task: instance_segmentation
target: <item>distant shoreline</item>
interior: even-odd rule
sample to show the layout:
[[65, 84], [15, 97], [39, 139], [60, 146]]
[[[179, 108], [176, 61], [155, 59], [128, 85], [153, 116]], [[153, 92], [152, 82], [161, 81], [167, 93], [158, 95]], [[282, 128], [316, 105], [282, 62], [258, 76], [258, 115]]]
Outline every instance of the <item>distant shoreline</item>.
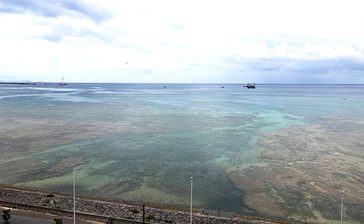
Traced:
[[[245, 82], [237, 83], [223, 83], [225, 82], [217, 83], [175, 83], [157, 82], [145, 83], [139, 82], [141, 83], [135, 82], [137, 83], [123, 82], [66, 82], [69, 84], [139, 84], [146, 85], [144, 84], [157, 85], [210, 85], [242, 85], [246, 84]], [[331, 86], [346, 85], [350, 85], [357, 86], [364, 85], [364, 83], [311, 83], [255, 83], [256, 85], [271, 86], [280, 85], [284, 85], [291, 86], [289, 85], [309, 86]], [[28, 82], [1, 82], [0, 80], [0, 84], [19, 85], [35, 85], [48, 83], [46, 84], [59, 84], [59, 82], [41, 82], [43, 81], [35, 82], [30, 81]]]
[[0, 84], [9, 85], [36, 85], [36, 83], [28, 82], [0, 82]]

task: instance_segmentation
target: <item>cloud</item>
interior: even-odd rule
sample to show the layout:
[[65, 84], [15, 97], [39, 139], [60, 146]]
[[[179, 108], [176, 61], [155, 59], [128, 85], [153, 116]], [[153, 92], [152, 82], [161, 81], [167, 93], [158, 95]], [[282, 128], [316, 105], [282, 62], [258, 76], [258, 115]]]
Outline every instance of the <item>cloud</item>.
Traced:
[[57, 0], [42, 1], [34, 0], [0, 0], [0, 12], [5, 13], [22, 13], [27, 12], [46, 17], [57, 17], [67, 15], [65, 16], [78, 17], [86, 17], [96, 22], [101, 22], [111, 17], [106, 11], [84, 3], [80, 1], [66, 0], [57, 1]]
[[58, 81], [61, 72], [68, 81], [82, 82], [86, 81], [103, 82], [239, 82], [243, 80], [258, 82], [305, 82], [312, 80], [327, 82], [349, 79], [353, 82], [364, 81], [363, 72], [364, 50], [364, 30], [362, 26], [364, 15], [359, 8], [360, 2], [354, 0], [330, 2], [330, 10], [321, 2], [310, 0], [294, 3], [285, 0], [269, 1], [192, 1], [174, 2], [157, 0], [153, 1], [112, 1], [96, 0], [72, 1], [0, 0], [0, 74], [9, 74], [26, 79], [42, 77], [47, 81]]
[[304, 75], [308, 74], [312, 75], [331, 74], [363, 74], [364, 78], [364, 61], [357, 60], [352, 58], [319, 59], [301, 59], [279, 58], [273, 58], [265, 59], [255, 58], [247, 59], [245, 58], [240, 60], [235, 60], [232, 62], [236, 67], [240, 67], [247, 71], [254, 71], [257, 73], [265, 73], [269, 72], [280, 73], [285, 73], [295, 75]]
[[42, 36], [43, 39], [53, 42], [60, 42], [62, 39], [62, 35], [50, 34], [46, 34]]
[[186, 29], [188, 27], [186, 25], [180, 24], [168, 24], [170, 27], [179, 31], [182, 31]]
[[111, 44], [114, 40], [113, 36], [108, 35], [108, 32], [102, 32], [96, 27], [92, 24], [86, 23], [82, 21], [75, 21], [72, 23], [64, 23], [57, 21], [53, 21], [51, 26], [49, 24], [50, 29], [49, 29], [43, 34], [36, 35], [36, 36], [49, 41], [56, 42], [60, 42], [65, 39], [69, 40], [73, 38], [74, 39], [76, 38], [90, 41], [107, 43]]

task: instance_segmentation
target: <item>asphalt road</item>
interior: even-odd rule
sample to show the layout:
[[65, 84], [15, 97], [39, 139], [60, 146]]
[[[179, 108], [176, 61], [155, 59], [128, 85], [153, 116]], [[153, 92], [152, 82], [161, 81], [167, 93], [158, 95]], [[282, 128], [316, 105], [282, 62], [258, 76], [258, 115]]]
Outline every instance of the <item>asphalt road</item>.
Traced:
[[[63, 222], [63, 224], [73, 224], [73, 220], [71, 218], [67, 217], [61, 217], [52, 215], [28, 211], [23, 210], [11, 209], [11, 216], [10, 223], [13, 224], [52, 224], [54, 223], [53, 219], [56, 218], [61, 218]], [[95, 222], [82, 220], [77, 220], [76, 224], [100, 224], [99, 222]], [[0, 207], [1, 211], [8, 208], [6, 208]]]
[[33, 218], [21, 216], [16, 215], [12, 215], [11, 220], [11, 224], [53, 224], [52, 219], [47, 219]]

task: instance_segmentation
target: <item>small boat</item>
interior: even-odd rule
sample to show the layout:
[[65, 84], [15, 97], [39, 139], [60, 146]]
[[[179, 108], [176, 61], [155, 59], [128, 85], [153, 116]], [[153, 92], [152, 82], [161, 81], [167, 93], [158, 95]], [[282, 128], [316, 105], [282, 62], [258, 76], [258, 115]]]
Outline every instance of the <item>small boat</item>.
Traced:
[[247, 84], [242, 87], [245, 87], [249, 89], [255, 89], [255, 83], [247, 83]]
[[69, 85], [66, 83], [64, 83], [64, 77], [62, 77], [61, 82], [60, 81], [59, 85]]

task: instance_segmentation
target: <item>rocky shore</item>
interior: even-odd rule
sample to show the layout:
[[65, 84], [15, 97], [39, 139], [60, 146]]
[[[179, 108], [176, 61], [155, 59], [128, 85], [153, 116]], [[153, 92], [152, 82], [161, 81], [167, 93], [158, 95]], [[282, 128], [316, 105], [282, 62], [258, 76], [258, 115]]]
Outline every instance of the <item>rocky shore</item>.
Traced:
[[[15, 203], [34, 206], [71, 211], [73, 204], [71, 195], [63, 194], [56, 194], [30, 190], [16, 189], [9, 187], [0, 187], [0, 202]], [[143, 210], [142, 206], [128, 204], [119, 202], [105, 201], [80, 197], [76, 197], [76, 211], [79, 212], [115, 218], [123, 218], [142, 222], [143, 218]], [[146, 207], [145, 210], [145, 221], [148, 223], [189, 223], [189, 213], [181, 211]], [[246, 217], [233, 217], [229, 218], [223, 217], [218, 217], [205, 214], [205, 212], [201, 210], [194, 214], [193, 219], [193, 223], [197, 223], [206, 224], [210, 223], [223, 224], [267, 224], [282, 223], [272, 221], [262, 220]]]

